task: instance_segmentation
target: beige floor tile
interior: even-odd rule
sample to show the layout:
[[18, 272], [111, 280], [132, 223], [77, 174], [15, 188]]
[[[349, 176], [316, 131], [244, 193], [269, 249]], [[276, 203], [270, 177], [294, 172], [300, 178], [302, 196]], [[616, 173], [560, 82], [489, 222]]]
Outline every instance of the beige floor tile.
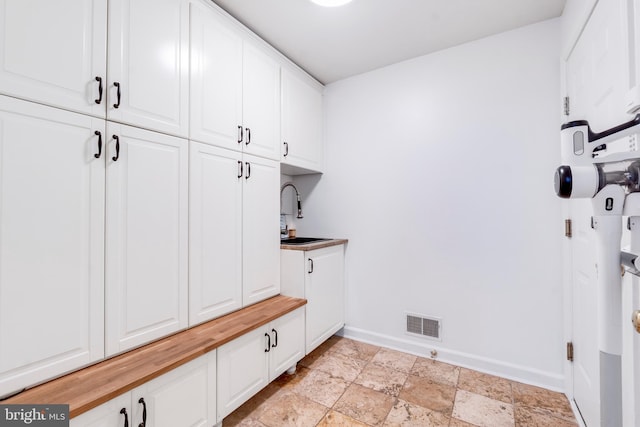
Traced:
[[516, 405], [515, 410], [515, 419], [517, 427], [574, 427], [578, 426], [577, 422], [558, 418], [550, 415], [537, 412], [531, 408]]
[[360, 373], [368, 362], [346, 356], [339, 353], [327, 352], [314, 361], [309, 367], [311, 369], [317, 369], [323, 371], [332, 375], [333, 377], [340, 378], [348, 382], [352, 382]]
[[399, 398], [422, 407], [441, 412], [450, 417], [453, 407], [456, 390], [455, 387], [430, 381], [427, 379], [409, 375], [402, 390], [399, 395]]
[[334, 410], [360, 421], [373, 426], [378, 426], [382, 425], [386, 417], [394, 404], [396, 399], [388, 395], [356, 384], [352, 384], [334, 406]]
[[407, 378], [408, 374], [391, 368], [370, 363], [363, 370], [355, 380], [354, 383], [379, 391], [394, 397], [398, 395]]
[[574, 415], [568, 400], [564, 394], [537, 387], [516, 382], [513, 382], [512, 385], [514, 401], [515, 405], [525, 406], [534, 410], [534, 412], [551, 415], [569, 421], [575, 421]]
[[348, 416], [335, 411], [331, 410], [325, 416], [317, 426], [318, 427], [368, 427], [368, 424], [363, 423], [356, 420]]
[[441, 427], [449, 425], [449, 418], [440, 412], [435, 411], [412, 404], [403, 400], [399, 399], [390, 412], [384, 424], [384, 427]]
[[449, 427], [477, 427], [477, 426], [455, 418], [452, 418], [450, 422]]
[[411, 370], [417, 358], [417, 357], [409, 354], [384, 348], [380, 348], [380, 349], [371, 360], [371, 362], [380, 366], [385, 366], [402, 372], [409, 373]]
[[295, 393], [289, 393], [272, 403], [269, 401], [265, 402], [268, 406], [260, 416], [258, 420], [268, 427], [287, 427], [291, 426], [302, 427], [315, 426], [324, 416], [329, 409]]
[[458, 390], [456, 394], [454, 409], [451, 417], [465, 421], [480, 427], [511, 427], [515, 426], [513, 406], [509, 404], [477, 394], [462, 390]]
[[458, 384], [458, 388], [465, 390], [507, 403], [513, 404], [512, 387], [510, 381], [502, 378], [472, 370], [461, 368]]
[[330, 349], [330, 351], [336, 352], [344, 355], [366, 361], [370, 361], [380, 349], [380, 347], [373, 345], [345, 338], [341, 338], [335, 342], [335, 343]]
[[291, 390], [300, 395], [308, 398], [327, 407], [332, 407], [343, 394], [349, 385], [349, 383], [340, 378], [336, 378], [330, 374], [320, 370], [315, 369], [308, 372], [301, 381], [297, 382]]
[[417, 376], [431, 380], [431, 381], [453, 386], [457, 386], [460, 371], [460, 367], [459, 367], [429, 359], [418, 357], [411, 371], [411, 374]]

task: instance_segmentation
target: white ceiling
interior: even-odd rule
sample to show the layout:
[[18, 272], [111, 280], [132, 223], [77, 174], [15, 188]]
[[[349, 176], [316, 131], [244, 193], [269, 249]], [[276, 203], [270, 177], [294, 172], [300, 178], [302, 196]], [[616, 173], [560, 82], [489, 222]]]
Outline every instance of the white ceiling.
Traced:
[[345, 6], [332, 8], [321, 7], [307, 0], [212, 0], [324, 84], [329, 83], [387, 65], [544, 20], [561, 16], [566, 0], [354, 0]]

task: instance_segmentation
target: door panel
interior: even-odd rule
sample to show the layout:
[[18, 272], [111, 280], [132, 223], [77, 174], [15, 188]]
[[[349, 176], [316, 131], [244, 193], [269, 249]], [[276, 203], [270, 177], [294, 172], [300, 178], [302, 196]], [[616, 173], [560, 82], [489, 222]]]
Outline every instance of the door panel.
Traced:
[[104, 221], [104, 155], [96, 159], [98, 141], [97, 130], [104, 135], [104, 121], [82, 115], [6, 97], [0, 98], [0, 396], [7, 393], [82, 366], [103, 357]]
[[[187, 326], [188, 258], [188, 144], [186, 140], [122, 125], [108, 124], [109, 146], [107, 164], [107, 247], [106, 283], [107, 315], [107, 354], [111, 355], [145, 343], [181, 329]], [[116, 150], [113, 135], [118, 136], [120, 149], [115, 162]]]
[[0, 86], [0, 93], [105, 118], [105, 98], [98, 104], [94, 101], [99, 98], [99, 84], [94, 77], [100, 77], [106, 86], [106, 50], [107, 0], [0, 0]]

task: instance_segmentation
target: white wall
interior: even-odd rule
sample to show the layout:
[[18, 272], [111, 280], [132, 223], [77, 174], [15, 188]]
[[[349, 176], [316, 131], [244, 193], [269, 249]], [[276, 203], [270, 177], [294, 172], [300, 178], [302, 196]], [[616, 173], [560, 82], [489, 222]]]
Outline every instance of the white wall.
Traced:
[[[560, 20], [547, 21], [370, 72], [328, 85], [325, 94], [326, 144], [326, 174], [294, 178], [302, 194], [305, 219], [297, 221], [299, 235], [347, 237], [347, 327], [344, 334], [428, 356], [430, 349], [437, 349], [442, 360], [557, 389], [562, 389], [563, 341], [561, 245], [563, 234], [560, 204], [553, 191], [552, 177], [559, 160], [560, 92]], [[405, 311], [443, 318], [442, 343], [404, 334]]]

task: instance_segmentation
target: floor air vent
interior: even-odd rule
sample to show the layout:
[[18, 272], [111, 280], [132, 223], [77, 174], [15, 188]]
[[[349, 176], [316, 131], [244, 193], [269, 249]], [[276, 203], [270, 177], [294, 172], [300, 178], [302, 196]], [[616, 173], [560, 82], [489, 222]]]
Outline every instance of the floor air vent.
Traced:
[[441, 340], [441, 319], [433, 318], [412, 314], [406, 314], [406, 333], [429, 337], [434, 339]]

